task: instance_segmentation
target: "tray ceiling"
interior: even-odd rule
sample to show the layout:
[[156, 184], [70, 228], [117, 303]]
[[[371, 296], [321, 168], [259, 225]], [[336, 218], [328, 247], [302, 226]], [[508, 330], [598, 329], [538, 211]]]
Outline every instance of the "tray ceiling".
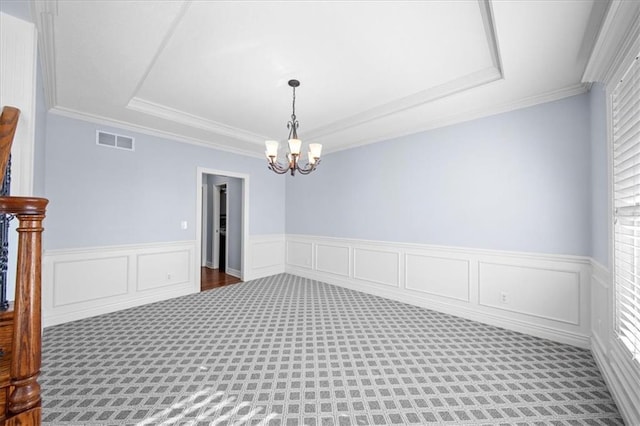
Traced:
[[603, 2], [583, 1], [490, 1], [288, 2], [250, 1], [237, 2], [177, 1], [65, 1], [33, 2], [41, 38], [47, 99], [54, 112], [151, 132], [251, 155], [263, 155], [265, 139], [285, 140], [287, 134], [286, 123], [291, 113], [291, 91], [286, 82], [294, 77], [302, 82], [295, 101], [302, 141], [323, 143], [327, 153], [585, 91], [580, 80], [604, 11]]

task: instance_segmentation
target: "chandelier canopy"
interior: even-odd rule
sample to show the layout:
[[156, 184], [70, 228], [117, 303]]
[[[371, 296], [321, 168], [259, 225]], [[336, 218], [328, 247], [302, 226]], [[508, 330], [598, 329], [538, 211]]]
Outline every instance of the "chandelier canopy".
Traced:
[[266, 156], [268, 160], [268, 168], [278, 174], [283, 174], [289, 172], [293, 177], [296, 171], [304, 175], [308, 174], [315, 170], [320, 161], [322, 145], [318, 143], [309, 144], [308, 161], [305, 166], [301, 166], [299, 162], [301, 150], [302, 141], [298, 138], [297, 131], [299, 124], [295, 112], [295, 89], [301, 85], [297, 79], [289, 80], [288, 84], [293, 90], [292, 112], [291, 119], [286, 126], [289, 129], [287, 163], [283, 164], [279, 162], [277, 158], [279, 146], [278, 141], [268, 140], [265, 142], [266, 148]]

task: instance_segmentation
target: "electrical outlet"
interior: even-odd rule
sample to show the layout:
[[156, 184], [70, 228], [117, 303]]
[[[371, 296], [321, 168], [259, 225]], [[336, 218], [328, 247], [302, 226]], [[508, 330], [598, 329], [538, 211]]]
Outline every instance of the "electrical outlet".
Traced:
[[508, 302], [508, 294], [505, 292], [501, 292], [500, 295], [500, 302], [504, 304], [507, 304]]
[[167, 273], [167, 280], [171, 280], [172, 276], [171, 273]]

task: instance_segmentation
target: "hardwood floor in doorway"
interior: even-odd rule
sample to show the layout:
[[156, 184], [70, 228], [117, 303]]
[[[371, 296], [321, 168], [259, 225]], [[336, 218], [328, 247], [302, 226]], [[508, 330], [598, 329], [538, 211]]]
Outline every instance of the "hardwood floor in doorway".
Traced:
[[212, 269], [205, 267], [201, 267], [201, 291], [209, 290], [227, 285], [236, 284], [242, 281], [238, 278], [224, 273], [219, 271], [219, 269]]

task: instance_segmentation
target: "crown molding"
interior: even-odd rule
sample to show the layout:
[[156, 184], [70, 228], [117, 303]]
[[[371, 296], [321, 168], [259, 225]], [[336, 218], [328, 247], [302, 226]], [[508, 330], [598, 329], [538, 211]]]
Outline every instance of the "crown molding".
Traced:
[[478, 0], [479, 7], [491, 62], [491, 66], [479, 70], [444, 83], [382, 105], [378, 106], [307, 132], [307, 137], [313, 139], [319, 139], [326, 136], [407, 110], [461, 92], [468, 90], [502, 79], [503, 73], [499, 48], [495, 28], [491, 3], [489, 0]]
[[164, 138], [178, 142], [186, 143], [249, 157], [264, 159], [264, 154], [256, 150], [244, 149], [233, 147], [223, 144], [213, 142], [210, 140], [196, 138], [144, 126], [142, 126], [119, 120], [116, 120], [93, 114], [58, 106], [49, 110], [50, 113], [65, 117], [118, 128], [157, 137]]
[[55, 43], [54, 18], [58, 12], [58, 0], [42, 1], [30, 0], [30, 6], [31, 14], [38, 31], [38, 48], [43, 79], [46, 105], [48, 109], [53, 108], [57, 103], [56, 65], [55, 60], [56, 56]]
[[198, 128], [223, 136], [231, 137], [242, 141], [259, 144], [263, 143], [268, 137], [230, 126], [172, 108], [136, 97], [133, 97], [128, 104], [127, 108], [136, 111], [196, 128]]
[[[533, 96], [520, 100], [506, 103], [490, 108], [481, 108], [433, 120], [416, 129], [404, 133], [364, 139], [332, 149], [327, 147], [325, 151], [325, 155], [370, 144], [407, 136], [430, 130], [516, 110], [585, 93], [589, 90], [590, 84], [578, 84], [540, 95]], [[240, 149], [202, 139], [185, 136], [148, 127], [141, 126], [118, 120], [109, 119], [105, 117], [61, 107], [56, 107], [49, 110], [54, 114], [70, 118], [118, 128], [173, 140], [179, 142], [188, 143], [231, 153], [261, 159], [265, 158], [261, 152], [250, 150]]]
[[430, 121], [419, 128], [400, 134], [387, 135], [377, 138], [370, 138], [361, 140], [347, 145], [343, 145], [336, 149], [329, 149], [325, 150], [327, 154], [333, 153], [366, 145], [407, 136], [435, 129], [457, 124], [482, 118], [513, 111], [585, 93], [589, 90], [590, 85], [586, 84], [577, 84], [543, 94], [533, 96], [515, 101], [505, 103], [488, 108], [484, 107], [447, 116], [438, 118]]
[[640, 2], [634, 1], [614, 0], [610, 4], [602, 24], [582, 78], [582, 82], [602, 82], [609, 86], [620, 78], [620, 70], [627, 68], [622, 66], [632, 54], [634, 58], [640, 49]]
[[373, 108], [361, 113], [334, 122], [320, 128], [307, 132], [307, 138], [317, 140], [332, 134], [376, 120], [384, 118], [400, 112], [468, 90], [502, 79], [502, 72], [493, 67], [489, 67], [479, 71], [420, 92], [381, 106]]

